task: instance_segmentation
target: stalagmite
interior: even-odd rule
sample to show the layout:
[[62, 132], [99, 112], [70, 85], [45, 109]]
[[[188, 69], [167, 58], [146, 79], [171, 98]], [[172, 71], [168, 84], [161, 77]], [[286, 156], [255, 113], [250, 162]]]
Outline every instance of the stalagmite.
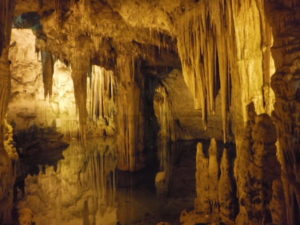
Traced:
[[218, 184], [218, 200], [220, 208], [219, 207], [221, 221], [222, 221], [229, 224], [234, 224], [234, 220], [237, 212], [237, 203], [235, 194], [234, 179], [232, 173], [232, 167], [230, 163], [229, 154], [230, 149], [228, 149], [224, 148], [220, 167], [221, 173], [220, 178]]
[[46, 51], [43, 51], [41, 52], [42, 66], [43, 81], [44, 87], [44, 97], [46, 98], [47, 96], [51, 97], [52, 93], [53, 74], [54, 72], [54, 61], [53, 57], [50, 52]]
[[274, 125], [267, 114], [256, 115], [254, 105], [252, 104], [248, 106], [248, 118], [249, 118], [242, 143], [238, 148], [238, 152], [236, 169], [238, 193], [240, 204], [240, 211], [238, 217], [237, 215], [236, 223], [241, 224], [264, 224], [272, 222], [272, 220], [269, 209], [272, 196], [272, 185], [274, 181], [280, 177], [280, 166], [276, 156], [276, 148], [275, 144], [276, 140], [276, 134]]
[[197, 196], [195, 200], [195, 208], [196, 212], [199, 212], [205, 214], [210, 214], [210, 209], [209, 188], [209, 174], [208, 170], [209, 164], [209, 160], [207, 156], [205, 156], [202, 143], [198, 143], [197, 145], [196, 166], [196, 192]]
[[217, 144], [216, 140], [213, 137], [210, 142], [210, 146], [208, 150], [209, 158], [209, 164], [208, 168], [209, 182], [208, 181], [209, 189], [209, 198], [211, 210], [212, 215], [213, 214], [217, 214], [219, 205], [218, 200], [218, 190], [219, 170], [219, 165], [217, 157], [218, 153]]

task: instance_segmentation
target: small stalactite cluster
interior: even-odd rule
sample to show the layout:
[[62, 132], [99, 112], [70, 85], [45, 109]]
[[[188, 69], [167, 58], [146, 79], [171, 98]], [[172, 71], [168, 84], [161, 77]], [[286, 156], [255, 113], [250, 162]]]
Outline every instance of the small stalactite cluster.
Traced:
[[194, 97], [195, 108], [201, 108], [202, 118], [206, 126], [208, 113], [213, 113], [215, 109], [215, 98], [218, 92], [218, 86], [220, 86], [222, 101], [222, 111], [223, 123], [224, 141], [226, 141], [227, 129], [227, 112], [229, 108], [230, 90], [230, 74], [233, 73], [233, 68], [230, 68], [231, 62], [235, 57], [234, 42], [233, 20], [231, 11], [232, 9], [232, 1], [219, 3], [218, 1], [207, 1], [187, 14], [183, 16], [178, 24], [178, 49], [182, 64], [184, 78], [187, 85], [190, 89]]
[[[246, 130], [243, 138], [238, 146], [237, 155], [237, 159], [235, 163], [235, 173], [237, 181], [239, 204], [240, 202], [240, 211], [236, 219], [236, 224], [267, 224], [276, 221], [272, 221], [272, 217], [275, 218], [278, 213], [276, 209], [285, 203], [279, 198], [280, 190], [279, 191], [280, 185], [275, 185], [274, 182], [281, 182], [280, 177], [280, 165], [277, 159], [276, 152], [276, 134], [275, 127], [270, 117], [266, 114], [256, 115], [255, 109], [253, 104], [248, 105], [248, 120]], [[277, 218], [276, 224], [286, 224], [283, 217], [279, 222]], [[272, 212], [270, 208], [276, 208]], [[276, 204], [278, 205], [271, 205], [271, 203]], [[273, 187], [274, 194], [272, 191]]]
[[117, 105], [118, 107], [117, 112], [118, 116], [117, 121], [118, 132], [117, 137], [118, 141], [119, 165], [118, 164], [119, 169], [133, 171], [143, 167], [143, 155], [144, 133], [144, 128], [142, 100], [141, 87], [138, 83], [138, 71], [136, 71], [135, 58], [130, 55], [120, 55], [117, 60], [118, 74], [118, 82]]
[[89, 117], [94, 121], [102, 120], [106, 120], [107, 123], [111, 122], [114, 118], [115, 108], [115, 100], [116, 102], [115, 91], [116, 87], [115, 80], [113, 72], [97, 66], [92, 66], [92, 71], [91, 76], [88, 81], [88, 98], [89, 102], [88, 107]]
[[52, 93], [53, 76], [54, 70], [54, 64], [55, 62], [51, 53], [47, 51], [42, 51], [41, 54], [42, 66], [42, 70], [44, 89], [44, 97], [46, 98], [47, 96], [51, 97]]
[[[215, 1], [204, 0], [196, 4], [194, 8], [183, 14], [177, 23], [176, 30], [178, 52], [181, 59], [184, 79], [194, 98], [195, 108], [201, 109], [202, 117], [205, 126], [209, 115], [215, 114], [215, 103], [217, 94], [220, 93], [221, 97], [221, 109], [223, 133], [223, 139], [225, 143], [230, 135], [229, 124], [229, 110], [231, 110], [231, 102], [239, 102], [232, 99], [233, 94], [238, 95], [241, 100], [241, 104], [248, 104], [252, 96], [250, 91], [254, 90], [249, 82], [251, 78], [251, 72], [260, 73], [264, 80], [256, 82], [255, 88], [261, 90], [255, 90], [264, 96], [262, 100], [259, 99], [259, 104], [264, 105], [262, 110], [266, 110], [270, 108], [270, 83], [271, 57], [270, 50], [272, 39], [266, 28], [269, 28], [264, 16], [264, 5], [262, 1], [249, 0], [245, 1], [237, 0], [213, 0]], [[248, 86], [243, 91], [239, 93], [232, 87], [232, 83], [242, 83]], [[248, 42], [248, 37], [251, 33], [254, 39], [253, 44]], [[253, 68], [253, 63], [257, 63], [257, 68]], [[248, 33], [244, 33], [245, 25]], [[259, 59], [262, 62], [254, 62]]]

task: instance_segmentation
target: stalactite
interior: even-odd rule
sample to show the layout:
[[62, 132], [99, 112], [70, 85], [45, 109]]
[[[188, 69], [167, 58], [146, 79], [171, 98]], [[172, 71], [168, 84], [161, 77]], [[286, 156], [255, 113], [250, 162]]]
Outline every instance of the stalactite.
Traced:
[[47, 96], [51, 97], [52, 93], [53, 74], [54, 72], [54, 63], [55, 63], [51, 53], [47, 51], [43, 51], [41, 52], [42, 66], [43, 81], [44, 87], [44, 97], [46, 98]]
[[[249, 104], [252, 98], [264, 91], [261, 86], [265, 84], [266, 97], [265, 102], [269, 101], [268, 87], [268, 83], [270, 76], [270, 56], [271, 39], [268, 30], [264, 31], [268, 26], [264, 16], [264, 5], [261, 0], [249, 0], [245, 1], [237, 0], [217, 0], [211, 1], [207, 0], [203, 0], [181, 17], [177, 23], [177, 45], [181, 60], [184, 78], [187, 85], [191, 91], [194, 97], [195, 107], [201, 109], [202, 117], [205, 124], [208, 116], [214, 114], [215, 102], [215, 96], [218, 91], [216, 83], [218, 75], [220, 79], [221, 110], [224, 142], [227, 140], [229, 134], [229, 110], [231, 110], [232, 81], [239, 82], [249, 86], [239, 93], [235, 93], [238, 89], [234, 91], [235, 95], [239, 95], [241, 104]], [[250, 86], [249, 80], [253, 74], [249, 73], [259, 73], [265, 77], [265, 83], [260, 85], [260, 80], [256, 81], [257, 85]], [[259, 111], [261, 112], [267, 108], [270, 108], [270, 104], [262, 104], [263, 99], [258, 99], [258, 104], [262, 105]], [[247, 41], [248, 33], [254, 36], [253, 44]], [[238, 106], [238, 101], [234, 101], [236, 109]], [[250, 65], [255, 61], [256, 66]], [[242, 118], [246, 121], [246, 115]], [[247, 25], [246, 34], [244, 31]], [[260, 57], [263, 62], [259, 61]]]
[[81, 36], [76, 39], [75, 46], [76, 51], [72, 57], [71, 62], [72, 72], [72, 76], [74, 88], [74, 92], [76, 105], [78, 110], [81, 135], [82, 140], [85, 141], [86, 137], [87, 127], [87, 115], [88, 117], [87, 108], [87, 76], [90, 69], [90, 43], [88, 38], [84, 36]]
[[89, 81], [88, 90], [89, 95], [88, 96], [89, 105], [88, 110], [89, 108], [89, 115], [93, 121], [102, 120], [106, 120], [108, 123], [110, 119], [114, 119], [114, 115], [115, 109], [114, 110], [116, 100], [114, 95], [115, 89], [115, 80], [113, 72], [97, 66], [92, 66], [92, 73], [91, 77]]
[[174, 141], [176, 138], [175, 130], [174, 125], [174, 120], [171, 109], [171, 105], [170, 101], [168, 97], [168, 94], [165, 87], [163, 86], [159, 86], [155, 91], [154, 101], [154, 105], [155, 115], [160, 125], [159, 136], [162, 138], [166, 138]]

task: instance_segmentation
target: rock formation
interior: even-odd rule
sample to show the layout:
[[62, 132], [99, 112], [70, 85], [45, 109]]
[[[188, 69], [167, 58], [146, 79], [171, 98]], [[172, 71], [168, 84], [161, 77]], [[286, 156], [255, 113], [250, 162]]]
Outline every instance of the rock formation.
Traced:
[[[256, 115], [254, 105], [250, 104], [248, 107], [248, 118], [247, 127], [241, 144], [238, 148], [238, 152], [235, 171], [237, 178], [238, 193], [240, 205], [240, 211], [238, 217], [237, 215], [236, 223], [241, 224], [257, 224], [262, 223], [264, 224], [272, 222], [270, 211], [270, 204], [273, 193], [271, 193], [273, 182], [277, 182], [280, 177], [280, 166], [276, 156], [276, 148], [275, 144], [276, 140], [276, 134], [275, 127], [270, 117], [266, 114]], [[286, 222], [281, 220], [279, 224], [283, 224]]]
[[299, 207], [300, 203], [299, 174], [299, 131], [300, 127], [299, 122], [299, 77], [298, 73], [299, 69], [299, 37], [298, 15], [297, 10], [300, 6], [299, 1], [285, 1], [279, 0], [277, 1], [266, 1], [267, 10], [266, 14], [273, 29], [274, 41], [272, 52], [276, 67], [276, 72], [272, 78], [272, 87], [275, 93], [275, 100], [273, 117], [277, 128], [280, 154], [280, 159], [284, 176], [283, 184], [285, 196], [288, 224], [295, 224], [299, 223]]
[[220, 166], [217, 158], [218, 152], [217, 143], [216, 141], [213, 137], [210, 142], [210, 146], [208, 150], [209, 157], [208, 168], [208, 174], [209, 178], [208, 183], [209, 193], [208, 197], [210, 203], [211, 213], [214, 214], [218, 213], [219, 204], [218, 199], [218, 190], [219, 174]]
[[117, 95], [118, 115], [118, 136], [117, 134], [118, 144], [119, 163], [118, 167], [122, 170], [134, 171], [144, 167], [143, 151], [144, 123], [143, 119], [142, 86], [142, 80], [140, 80], [139, 74], [136, 70], [135, 60], [133, 56], [127, 55], [119, 56], [117, 63], [118, 67], [118, 73], [119, 91]]
[[203, 150], [203, 147], [201, 143], [197, 144], [196, 166], [196, 189], [197, 197], [195, 201], [195, 210], [205, 214], [209, 214], [210, 212], [210, 208], [209, 189], [209, 174], [208, 170], [209, 164], [209, 160], [207, 156], [205, 154]]
[[227, 224], [234, 224], [234, 222], [238, 208], [236, 196], [236, 191], [235, 182], [232, 171], [233, 171], [232, 165], [231, 161], [229, 157], [230, 152], [229, 154], [230, 149], [228, 149], [224, 148], [221, 161], [220, 168], [221, 173], [220, 178], [218, 184], [218, 193], [219, 213], [220, 217], [221, 221], [222, 221]]

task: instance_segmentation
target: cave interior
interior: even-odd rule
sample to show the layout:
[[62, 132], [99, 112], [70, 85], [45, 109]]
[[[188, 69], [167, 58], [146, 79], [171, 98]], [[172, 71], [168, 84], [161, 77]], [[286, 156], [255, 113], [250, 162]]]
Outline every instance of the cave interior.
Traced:
[[0, 225], [300, 225], [300, 0], [0, 0]]

